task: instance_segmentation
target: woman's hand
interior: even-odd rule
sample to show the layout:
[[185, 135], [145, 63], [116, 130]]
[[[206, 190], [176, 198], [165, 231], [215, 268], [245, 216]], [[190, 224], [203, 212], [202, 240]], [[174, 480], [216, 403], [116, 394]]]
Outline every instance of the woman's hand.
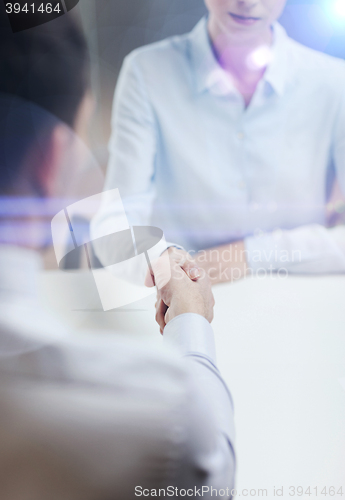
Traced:
[[195, 261], [199, 268], [208, 275], [211, 281], [212, 285], [223, 282], [231, 282], [242, 278], [246, 275], [248, 268], [247, 263], [245, 246], [243, 241], [239, 241], [233, 243], [224, 245], [201, 251], [195, 256]]
[[[183, 250], [179, 249], [175, 247], [169, 247], [162, 255], [163, 257], [166, 253], [168, 254], [172, 264], [177, 265], [182, 268], [190, 279], [194, 281], [201, 277], [201, 271], [194, 258], [187, 252]], [[149, 270], [145, 279], [145, 286], [150, 287], [155, 285], [154, 277]]]

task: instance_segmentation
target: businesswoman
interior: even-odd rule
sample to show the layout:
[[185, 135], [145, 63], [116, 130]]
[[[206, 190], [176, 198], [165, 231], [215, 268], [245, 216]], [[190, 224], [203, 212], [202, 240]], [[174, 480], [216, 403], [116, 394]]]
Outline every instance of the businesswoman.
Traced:
[[[209, 13], [189, 34], [170, 38], [136, 50], [125, 59], [115, 93], [110, 144], [110, 159], [105, 189], [118, 188], [131, 225], [151, 223], [163, 229], [167, 240], [195, 254], [199, 265], [208, 271], [214, 282], [236, 279], [249, 272], [283, 271], [308, 273], [345, 271], [345, 231], [344, 227], [326, 228], [326, 206], [335, 176], [345, 193], [345, 62], [307, 48], [289, 38], [277, 21], [287, 0], [205, 0]], [[114, 207], [107, 205], [97, 217], [95, 228], [101, 234], [113, 227]]]

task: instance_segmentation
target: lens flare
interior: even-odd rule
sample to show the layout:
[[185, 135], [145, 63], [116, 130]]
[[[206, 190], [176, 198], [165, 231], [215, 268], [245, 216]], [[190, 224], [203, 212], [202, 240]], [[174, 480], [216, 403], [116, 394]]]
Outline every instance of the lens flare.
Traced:
[[341, 17], [341, 18], [345, 18], [345, 0], [336, 0], [334, 4], [333, 10], [335, 15]]
[[263, 45], [259, 47], [248, 56], [246, 61], [247, 65], [250, 69], [255, 70], [263, 68], [267, 66], [271, 62], [272, 58], [272, 51], [270, 46]]

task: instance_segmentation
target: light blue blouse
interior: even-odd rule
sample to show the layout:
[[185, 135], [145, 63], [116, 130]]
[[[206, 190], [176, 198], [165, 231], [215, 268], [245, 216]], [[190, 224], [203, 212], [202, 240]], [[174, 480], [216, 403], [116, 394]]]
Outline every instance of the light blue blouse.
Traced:
[[[253, 269], [285, 267], [294, 272], [332, 272], [345, 271], [345, 229], [341, 227], [334, 229], [325, 229], [325, 208], [335, 173], [345, 194], [345, 65], [343, 61], [307, 48], [290, 39], [278, 22], [274, 26], [274, 42], [272, 48], [272, 59], [247, 109], [242, 97], [215, 59], [207, 32], [206, 19], [202, 19], [190, 34], [175, 37], [135, 50], [125, 60], [115, 93], [110, 146], [110, 159], [105, 189], [119, 188], [130, 224], [153, 224], [163, 229], [167, 240], [194, 251], [245, 238], [248, 262]], [[98, 232], [112, 224], [113, 210], [108, 205], [97, 219]]]

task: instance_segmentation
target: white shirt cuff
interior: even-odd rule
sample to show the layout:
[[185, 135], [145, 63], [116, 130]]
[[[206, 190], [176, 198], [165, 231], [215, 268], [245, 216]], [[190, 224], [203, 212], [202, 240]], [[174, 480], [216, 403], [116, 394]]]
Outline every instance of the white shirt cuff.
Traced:
[[174, 247], [180, 250], [186, 250], [183, 247], [175, 243], [167, 242], [166, 245], [166, 249], [171, 248], [169, 247]]
[[266, 233], [259, 236], [253, 236], [245, 238], [244, 242], [248, 268], [254, 272], [257, 272], [262, 269], [267, 270], [271, 267], [272, 270], [276, 270], [279, 265], [275, 258], [276, 242], [273, 233]]
[[328, 229], [321, 225], [312, 224], [289, 230], [277, 230], [270, 233], [265, 233], [260, 236], [246, 237], [245, 242], [246, 256], [249, 270], [258, 274], [262, 271], [270, 270], [275, 271], [285, 270], [294, 273], [336, 273], [345, 271], [345, 254], [344, 250], [345, 240], [345, 228], [342, 226], [336, 229]]

